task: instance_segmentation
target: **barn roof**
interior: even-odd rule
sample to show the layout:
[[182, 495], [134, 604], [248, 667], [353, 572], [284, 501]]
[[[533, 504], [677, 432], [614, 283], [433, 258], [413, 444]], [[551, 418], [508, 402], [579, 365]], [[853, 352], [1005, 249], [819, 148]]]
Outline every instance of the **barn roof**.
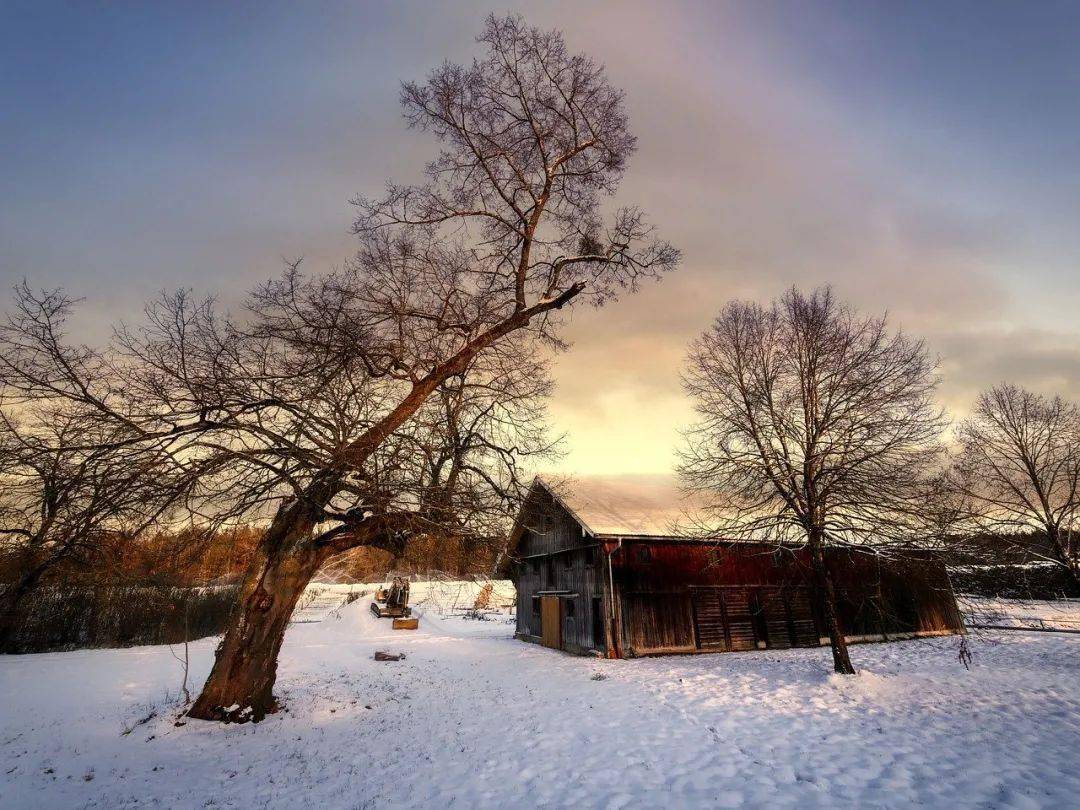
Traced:
[[537, 479], [537, 483], [554, 495], [593, 536], [655, 537], [674, 537], [686, 534], [686, 529], [701, 512], [700, 502], [687, 498], [679, 489], [674, 476], [662, 475], [615, 475], [611, 476], [577, 476], [565, 479]]
[[[677, 540], [681, 542], [776, 543], [776, 539], [720, 536], [702, 530], [711, 523], [703, 496], [683, 494], [674, 475], [623, 474], [606, 476], [536, 477], [528, 499], [533, 498], [539, 488], [547, 492], [592, 536], [602, 538]], [[516, 520], [510, 535], [510, 546], [515, 547], [525, 528], [522, 521], [527, 510], [523, 507]], [[856, 547], [837, 542], [836, 546], [851, 549]], [[915, 553], [914, 549], [905, 546], [905, 553]], [[879, 543], [874, 546], [880, 550], [886, 546]]]

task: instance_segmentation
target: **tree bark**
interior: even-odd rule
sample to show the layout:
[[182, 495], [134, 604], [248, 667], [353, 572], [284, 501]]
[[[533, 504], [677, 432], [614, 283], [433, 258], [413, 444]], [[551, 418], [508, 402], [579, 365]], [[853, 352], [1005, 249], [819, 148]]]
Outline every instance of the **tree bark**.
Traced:
[[856, 674], [849, 656], [847, 643], [838, 617], [836, 594], [832, 576], [825, 560], [823, 542], [816, 532], [811, 532], [809, 546], [821, 610], [829, 636], [835, 672], [841, 674]]
[[286, 629], [296, 604], [327, 555], [310, 547], [300, 550], [288, 550], [262, 556], [248, 573], [242, 592], [242, 600], [217, 651], [214, 666], [197, 700], [188, 713], [192, 718], [231, 721], [258, 721], [279, 708], [273, 692], [276, 679], [277, 661]]
[[199, 697], [188, 713], [192, 718], [225, 721], [258, 721], [279, 708], [273, 694], [278, 656], [287, 626], [297, 602], [314, 575], [334, 550], [316, 545], [312, 537], [317, 512], [332, 496], [333, 487], [325, 482], [317, 482], [307, 492], [313, 498], [306, 503], [294, 499], [283, 504], [256, 549], [256, 558], [246, 573], [238, 605], [230, 620], [230, 625], [216, 652], [215, 663]]
[[340, 479], [328, 472], [310, 485], [303, 500], [290, 500], [281, 506], [256, 549], [254, 561], [246, 573], [237, 608], [230, 619], [230, 625], [217, 650], [214, 666], [197, 700], [187, 714], [192, 718], [230, 722], [258, 721], [279, 708], [273, 693], [279, 652], [295, 605], [316, 573], [331, 557], [363, 545], [402, 554], [404, 533], [413, 525], [410, 513], [366, 517], [360, 522], [313, 535], [323, 509], [336, 494]]

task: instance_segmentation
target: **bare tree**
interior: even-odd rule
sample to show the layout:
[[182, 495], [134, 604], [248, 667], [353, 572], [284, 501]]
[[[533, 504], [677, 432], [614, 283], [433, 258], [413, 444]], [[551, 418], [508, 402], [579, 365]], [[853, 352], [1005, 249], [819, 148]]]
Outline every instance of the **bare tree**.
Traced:
[[[516, 454], [515, 441], [491, 440], [489, 448], [472, 448], [464, 465], [418, 449], [438, 407], [453, 406], [454, 388], [483, 379], [500, 403], [506, 392], [493, 370], [530, 344], [559, 347], [560, 312], [578, 302], [599, 305], [676, 266], [679, 252], [655, 238], [637, 209], [619, 209], [603, 225], [602, 200], [615, 191], [633, 147], [619, 91], [610, 86], [600, 65], [567, 51], [560, 34], [528, 28], [519, 18], [489, 18], [480, 40], [486, 52], [469, 66], [443, 64], [422, 84], [404, 84], [401, 98], [409, 124], [432, 133], [443, 144], [422, 186], [389, 186], [383, 198], [356, 200], [359, 253], [342, 271], [305, 277], [297, 265], [251, 294], [243, 316], [223, 316], [211, 301], [196, 302], [186, 293], [169, 294], [150, 306], [141, 328], [122, 328], [104, 351], [66, 345], [62, 326], [72, 304], [60, 293], [37, 295], [21, 289], [15, 315], [0, 335], [0, 373], [27, 396], [64, 397], [108, 424], [129, 425], [139, 445], [167, 455], [180, 473], [187, 507], [207, 519], [264, 515], [268, 522], [210, 676], [190, 714], [205, 719], [258, 719], [273, 709], [277, 654], [293, 607], [313, 575], [329, 558], [361, 545], [398, 552], [408, 536], [434, 530], [448, 512], [459, 518], [476, 487], [499, 490], [474, 462], [480, 450], [505, 462]], [[433, 492], [455, 469], [460, 484]]]
[[170, 475], [159, 459], [146, 452], [117, 454], [109, 447], [117, 434], [104, 435], [97, 431], [95, 422], [51, 403], [19, 403], [18, 398], [0, 397], [0, 549], [14, 564], [16, 578], [4, 586], [0, 598], [0, 651], [9, 651], [20, 605], [51, 572], [63, 564], [87, 563], [99, 556], [111, 535], [122, 531], [135, 536], [165, 513], [172, 504], [164, 480]]
[[468, 374], [446, 381], [412, 422], [413, 430], [403, 436], [407, 456], [420, 465], [406, 477], [419, 482], [420, 511], [428, 515], [444, 545], [457, 551], [456, 568], [459, 575], [474, 569], [472, 558], [479, 555], [495, 564], [505, 551], [508, 527], [529, 484], [528, 478], [521, 469], [558, 456], [558, 442], [546, 434], [546, 401], [552, 387], [546, 361], [538, 355], [535, 344], [515, 334], [500, 350], [479, 356]]
[[865, 318], [839, 304], [827, 287], [806, 295], [793, 288], [767, 308], [753, 303], [729, 302], [708, 330], [692, 343], [684, 383], [700, 419], [689, 430], [680, 468], [685, 487], [708, 498], [708, 530], [722, 535], [807, 545], [838, 673], [854, 673], [836, 608], [837, 594], [825, 557], [826, 545], [907, 542], [922, 526], [921, 514], [940, 453], [941, 411], [934, 406], [935, 366], [922, 343], [890, 330], [885, 317]]
[[[957, 427], [958, 453], [953, 464], [951, 480], [964, 505], [964, 515], [975, 530], [994, 532], [999, 542], [1023, 544], [1022, 552], [1061, 567], [1076, 588], [1080, 588], [1080, 542], [1073, 534], [1080, 508], [1080, 409], [1059, 397], [1047, 398], [1011, 384], [1001, 384], [981, 394], [969, 418]], [[1024, 543], [1025, 532], [1034, 528], [1044, 533], [1046, 544]]]

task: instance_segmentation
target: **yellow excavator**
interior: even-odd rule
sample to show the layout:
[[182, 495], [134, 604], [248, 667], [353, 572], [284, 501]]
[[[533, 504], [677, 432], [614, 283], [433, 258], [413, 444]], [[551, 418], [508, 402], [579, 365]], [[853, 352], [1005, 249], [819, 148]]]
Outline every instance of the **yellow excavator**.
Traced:
[[403, 618], [411, 616], [411, 610], [408, 606], [409, 594], [409, 582], [407, 578], [395, 576], [389, 586], [376, 591], [375, 600], [371, 604], [370, 609], [375, 616], [381, 618]]

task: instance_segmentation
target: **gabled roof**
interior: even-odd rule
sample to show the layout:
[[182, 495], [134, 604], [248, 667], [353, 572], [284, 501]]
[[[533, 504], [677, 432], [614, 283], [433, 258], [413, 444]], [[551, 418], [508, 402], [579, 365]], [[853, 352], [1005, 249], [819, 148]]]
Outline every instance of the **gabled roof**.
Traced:
[[[615, 475], [610, 476], [579, 476], [563, 479], [536, 478], [533, 485], [547, 491], [579, 522], [588, 534], [598, 537], [673, 537], [686, 536], [685, 528], [681, 533], [678, 527], [690, 525], [702, 506], [686, 498], [680, 491], [673, 475]], [[520, 528], [515, 524], [515, 535]]]
[[[581, 525], [587, 535], [600, 539], [657, 540], [686, 542], [727, 543], [765, 543], [797, 546], [801, 545], [796, 539], [789, 542], [765, 538], [759, 540], [711, 534], [704, 530], [712, 522], [706, 512], [704, 496], [688, 496], [681, 491], [674, 475], [652, 475], [629, 474], [625, 475], [535, 478], [526, 501], [516, 520], [510, 535], [510, 549], [516, 548], [526, 527], [523, 523], [528, 503], [541, 491], [547, 493]], [[829, 543], [838, 548], [859, 549], [858, 545]]]

